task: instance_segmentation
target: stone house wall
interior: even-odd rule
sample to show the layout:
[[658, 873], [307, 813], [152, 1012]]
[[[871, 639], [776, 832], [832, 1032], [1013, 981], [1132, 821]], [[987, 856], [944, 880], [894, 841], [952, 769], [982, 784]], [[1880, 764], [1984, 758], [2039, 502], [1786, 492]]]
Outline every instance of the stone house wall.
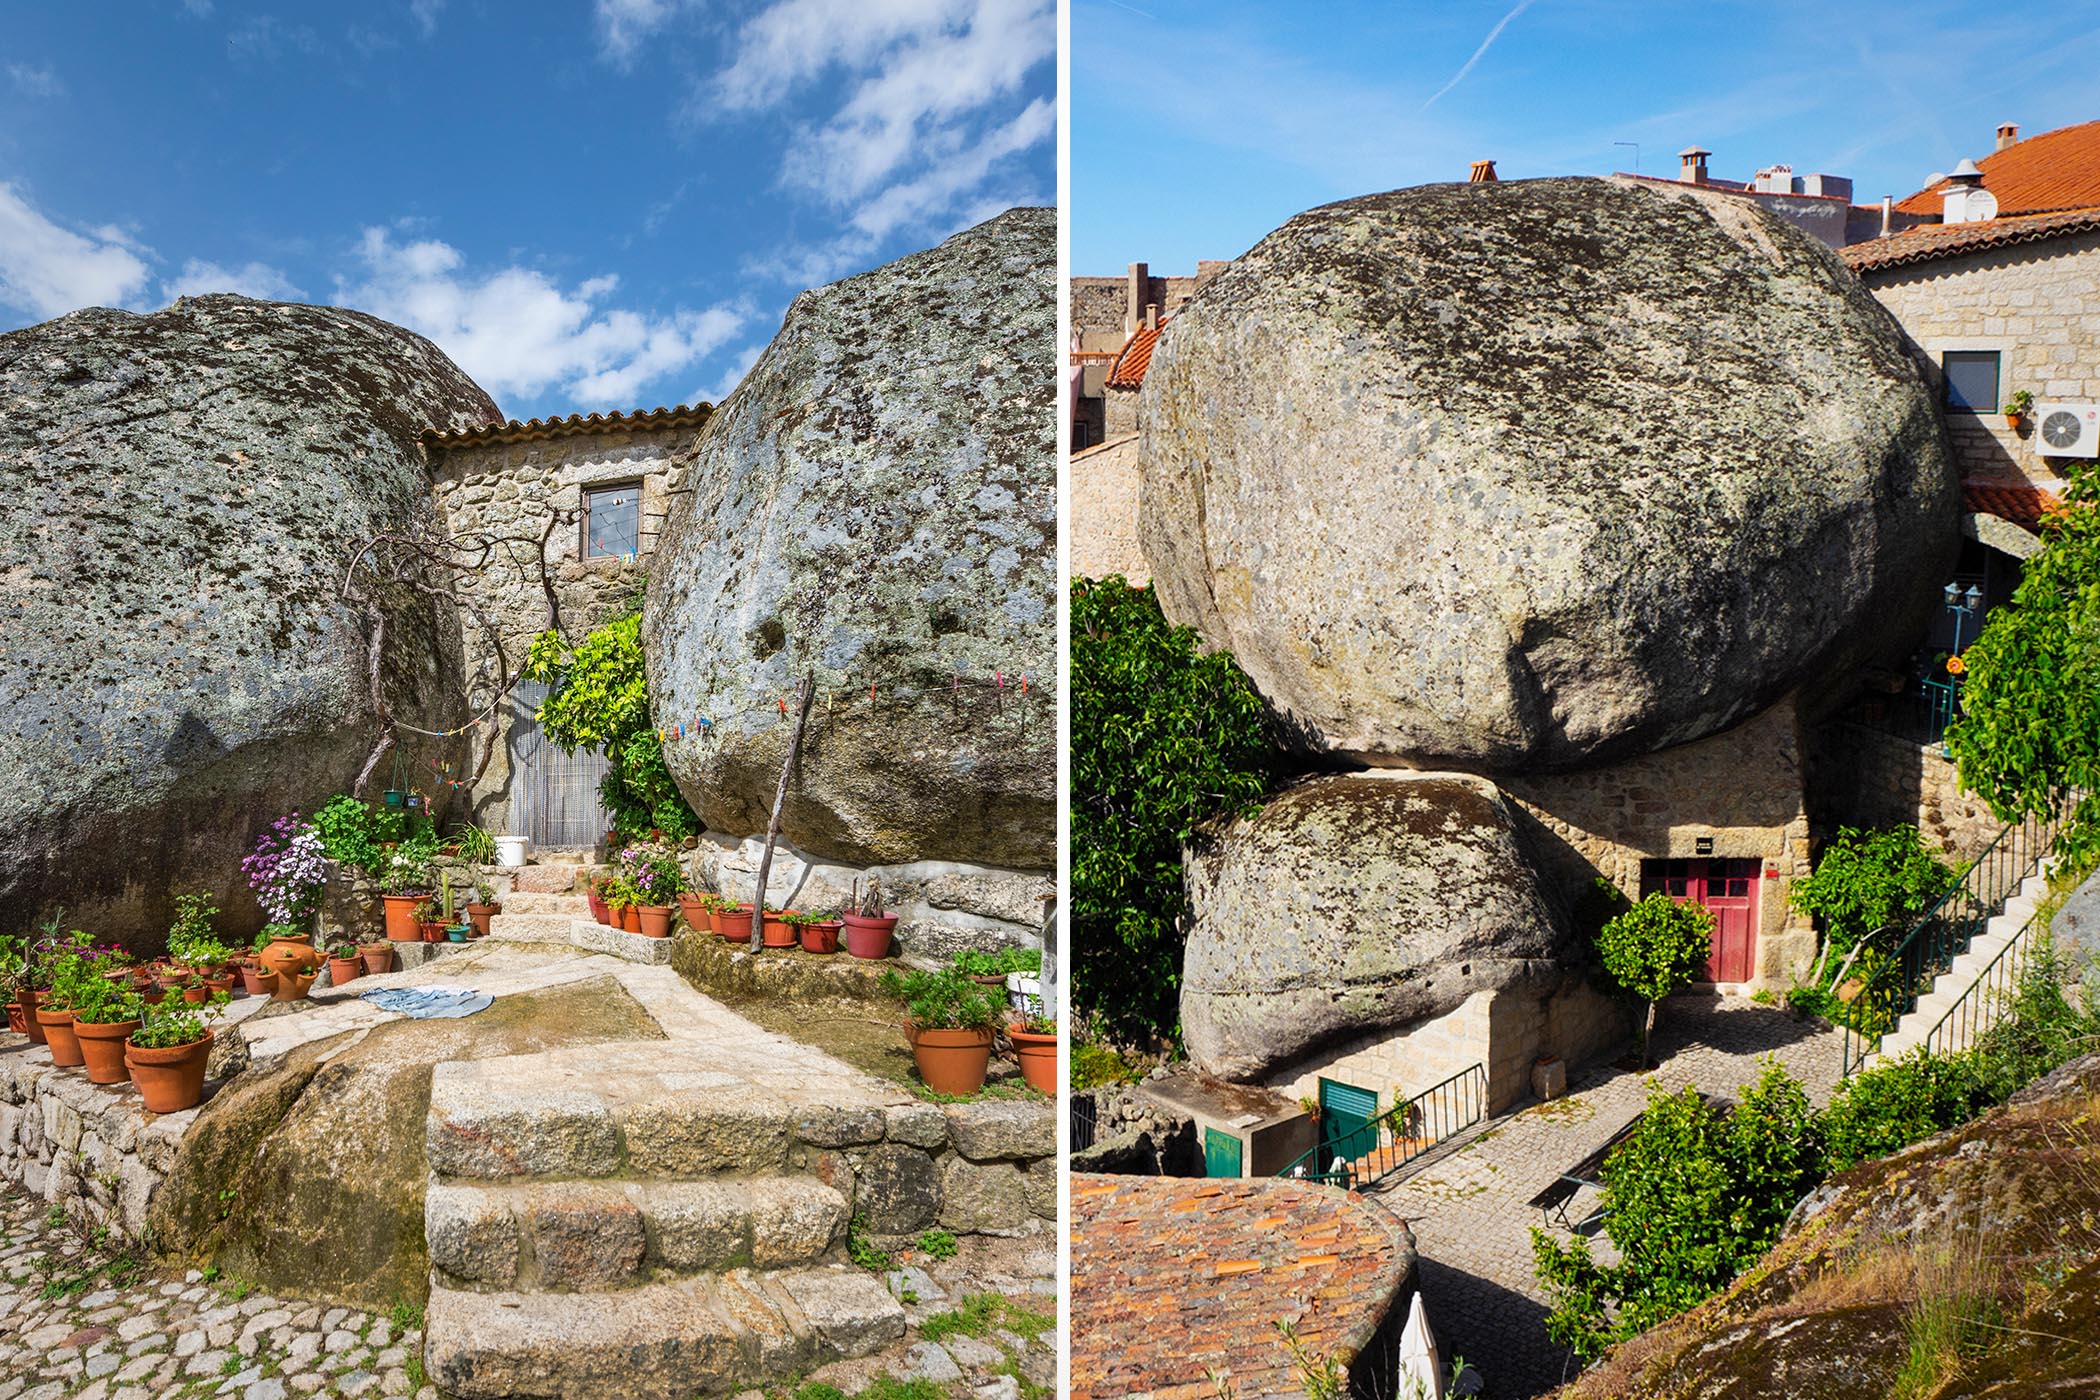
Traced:
[[1937, 744], [1921, 745], [1863, 724], [1840, 720], [1821, 725], [1811, 736], [1813, 815], [1817, 836], [1827, 838], [1843, 825], [1872, 830], [1915, 823], [1924, 841], [1959, 866], [1969, 864], [1991, 841], [2003, 826], [1980, 797], [1962, 790], [1956, 765]]
[[[2100, 400], [2100, 234], [2082, 234], [1862, 272], [1862, 282], [1895, 317], [1938, 382], [1940, 358], [1948, 350], [1994, 350], [2000, 353], [2000, 401], [2024, 387], [2038, 399]], [[1944, 414], [1957, 465], [1965, 477], [2059, 489], [2062, 477], [2035, 449], [2035, 425], [2031, 418], [2016, 434], [1999, 414], [1948, 410]]]
[[1066, 507], [1070, 524], [1069, 568], [1074, 578], [1103, 578], [1120, 573], [1132, 586], [1147, 584], [1151, 576], [1138, 544], [1138, 508], [1142, 471], [1135, 434], [1107, 441], [1071, 456], [1067, 476]]
[[1811, 922], [1787, 906], [1791, 884], [1811, 871], [1804, 740], [1792, 697], [1731, 729], [1694, 742], [1595, 769], [1498, 779], [1528, 816], [1533, 849], [1569, 905], [1600, 875], [1630, 898], [1639, 898], [1642, 860], [1667, 858], [1754, 858], [1762, 860], [1755, 986], [1783, 989], [1814, 961], [1815, 937]]
[[[580, 513], [584, 490], [638, 481], [642, 490], [639, 550], [635, 558], [584, 557], [581, 519], [560, 521], [547, 543], [546, 556], [566, 636], [575, 641], [637, 600], [673, 486], [671, 458], [694, 439], [704, 415], [673, 413], [656, 426], [607, 429], [561, 423], [533, 431], [427, 439], [436, 496], [455, 540], [483, 533], [503, 540], [486, 567], [462, 582], [464, 600], [479, 609], [503, 640], [503, 663], [470, 608], [463, 615], [463, 636], [470, 701], [478, 713], [517, 672], [531, 643], [548, 624], [537, 542], [555, 512]], [[481, 780], [471, 791], [475, 822], [495, 834], [507, 831], [513, 812], [513, 733], [526, 708], [512, 699], [497, 707], [493, 733], [478, 734], [473, 762], [478, 762], [485, 744], [496, 745]]]

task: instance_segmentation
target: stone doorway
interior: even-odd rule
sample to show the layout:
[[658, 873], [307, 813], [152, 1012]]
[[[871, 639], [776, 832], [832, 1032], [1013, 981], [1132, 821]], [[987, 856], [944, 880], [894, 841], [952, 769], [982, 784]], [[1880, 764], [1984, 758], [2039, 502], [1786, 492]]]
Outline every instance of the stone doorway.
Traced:
[[547, 694], [544, 684], [522, 681], [513, 693], [516, 706], [509, 734], [512, 781], [512, 830], [529, 838], [532, 850], [587, 849], [596, 845], [611, 825], [599, 795], [599, 786], [610, 765], [602, 751], [586, 750], [569, 755], [546, 739], [534, 715]]

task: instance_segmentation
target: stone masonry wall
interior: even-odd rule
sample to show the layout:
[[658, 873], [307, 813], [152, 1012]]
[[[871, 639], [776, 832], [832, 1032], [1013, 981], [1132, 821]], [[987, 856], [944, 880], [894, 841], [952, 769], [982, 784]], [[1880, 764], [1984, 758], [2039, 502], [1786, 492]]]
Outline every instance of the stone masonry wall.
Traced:
[[1137, 525], [1141, 472], [1137, 438], [1133, 433], [1073, 455], [1069, 465], [1066, 500], [1070, 529], [1070, 570], [1073, 577], [1098, 579], [1121, 573], [1134, 587], [1148, 583], [1151, 575], [1138, 544]]
[[182, 1137], [200, 1110], [160, 1116], [146, 1113], [128, 1084], [108, 1087], [90, 1084], [82, 1070], [55, 1068], [45, 1047], [25, 1043], [0, 1056], [0, 1180], [18, 1183], [28, 1194], [61, 1207], [72, 1224], [85, 1230], [104, 1228], [116, 1239], [137, 1240], [145, 1229], [148, 1203], [174, 1160]]
[[[637, 600], [673, 484], [669, 461], [699, 430], [689, 425], [638, 430], [562, 433], [526, 441], [445, 446], [433, 449], [434, 488], [454, 539], [482, 533], [505, 539], [485, 568], [462, 584], [465, 596], [480, 607], [503, 639], [508, 674], [504, 674], [487, 636], [469, 611], [462, 619], [470, 700], [478, 712], [521, 666], [526, 650], [547, 624], [537, 545], [553, 511], [578, 511], [585, 490], [639, 481], [642, 490], [639, 552], [635, 558], [584, 558], [582, 524], [559, 524], [546, 545], [565, 635], [575, 640]], [[498, 710], [493, 738], [485, 731], [476, 738], [475, 762], [486, 743], [497, 744], [482, 780], [472, 792], [472, 811], [479, 826], [501, 834], [513, 815], [510, 735], [522, 707], [508, 702]]]
[[1787, 907], [1791, 883], [1811, 871], [1803, 741], [1794, 702], [1789, 698], [1739, 726], [1707, 738], [1602, 768], [1498, 780], [1531, 818], [1534, 851], [1571, 904], [1598, 875], [1609, 880], [1630, 898], [1638, 898], [1643, 859], [1711, 857], [1761, 859], [1765, 865], [1760, 887], [1756, 986], [1783, 988], [1813, 961], [1815, 942], [1811, 922]]
[[[1997, 350], [2000, 354], [2000, 403], [2022, 388], [2041, 400], [2100, 400], [2100, 234], [2093, 233], [1863, 273], [1863, 283], [1898, 320], [1937, 380], [1942, 353], [1949, 350]], [[2034, 449], [2036, 426], [2031, 417], [2016, 434], [1992, 405], [1989, 413], [1945, 412], [1948, 432], [1959, 470], [1971, 478], [2060, 489], [2062, 478]]]
[[1862, 724], [1836, 720], [1815, 730], [1811, 742], [1813, 815], [1817, 835], [1825, 839], [1842, 826], [1876, 829], [1915, 823], [1926, 843], [1938, 849], [1959, 867], [1976, 858], [2003, 826], [1979, 797], [1962, 789], [1955, 763], [1936, 744], [1920, 745]]

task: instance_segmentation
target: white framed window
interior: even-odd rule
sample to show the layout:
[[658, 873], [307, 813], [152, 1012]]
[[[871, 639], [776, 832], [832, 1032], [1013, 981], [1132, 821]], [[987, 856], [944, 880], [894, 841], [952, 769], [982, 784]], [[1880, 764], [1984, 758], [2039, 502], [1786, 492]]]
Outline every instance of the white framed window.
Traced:
[[639, 481], [585, 489], [583, 496], [583, 554], [585, 558], [630, 557], [638, 554], [642, 485]]
[[2000, 388], [2001, 352], [1994, 350], [1948, 350], [1943, 352], [1941, 361], [1945, 390], [1945, 404], [1948, 409], [1984, 414], [1995, 413], [2001, 404]]

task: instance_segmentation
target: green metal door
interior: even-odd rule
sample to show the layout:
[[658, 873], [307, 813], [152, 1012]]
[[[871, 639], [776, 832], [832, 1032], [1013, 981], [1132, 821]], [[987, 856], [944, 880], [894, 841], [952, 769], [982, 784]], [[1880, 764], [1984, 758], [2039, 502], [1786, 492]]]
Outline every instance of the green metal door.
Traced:
[[1364, 1155], [1375, 1142], [1374, 1135], [1361, 1131], [1377, 1117], [1377, 1096], [1375, 1092], [1323, 1078], [1319, 1079], [1320, 1143], [1319, 1170], [1328, 1171], [1337, 1156], [1349, 1162]]
[[1205, 1155], [1205, 1176], [1212, 1178], [1238, 1178], [1242, 1176], [1242, 1143], [1240, 1138], [1206, 1126], [1204, 1139]]

